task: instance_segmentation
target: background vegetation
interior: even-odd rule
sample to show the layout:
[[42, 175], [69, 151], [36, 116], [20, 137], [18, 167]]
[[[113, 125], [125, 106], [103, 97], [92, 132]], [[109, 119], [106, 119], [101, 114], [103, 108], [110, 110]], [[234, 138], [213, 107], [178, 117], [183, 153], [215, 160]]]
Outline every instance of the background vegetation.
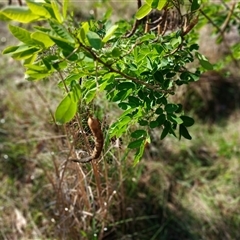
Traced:
[[[97, 169], [92, 168], [90, 164], [79, 165], [75, 163], [69, 163], [67, 168], [63, 168], [69, 146], [64, 128], [53, 125], [49, 111], [54, 111], [62, 96], [56, 89], [57, 81], [28, 82], [24, 79], [23, 70], [20, 63], [1, 55], [0, 95], [2, 100], [0, 107], [0, 149], [1, 165], [0, 178], [1, 182], [0, 195], [0, 239], [177, 239], [239, 239], [240, 215], [240, 181], [239, 172], [240, 168], [239, 133], [240, 128], [239, 115], [239, 76], [237, 56], [229, 57], [229, 48], [224, 45], [217, 45], [215, 35], [207, 34], [201, 29], [200, 50], [210, 58], [212, 63], [216, 63], [215, 68], [224, 70], [204, 74], [199, 81], [179, 90], [174, 97], [181, 101], [188, 114], [194, 116], [195, 122], [190, 131], [192, 138], [191, 142], [184, 139], [180, 141], [170, 136], [160, 142], [159, 138], [161, 131], [157, 129], [151, 132], [152, 142], [145, 150], [144, 157], [137, 166], [132, 166], [134, 156], [124, 154], [129, 138], [123, 139], [121, 148], [113, 146], [106, 159], [99, 164]], [[109, 104], [102, 96], [97, 103], [108, 124], [115, 118], [117, 109], [114, 104]], [[1, 23], [1, 50], [15, 43], [10, 35], [5, 23]], [[112, 0], [115, 15], [128, 8], [128, 3], [117, 4]], [[227, 43], [231, 38], [234, 44], [239, 36], [229, 31]], [[219, 21], [219, 27], [229, 13], [229, 8], [225, 7], [221, 11], [225, 9], [223, 21]], [[102, 12], [91, 3], [88, 7], [99, 14]], [[80, 17], [87, 16], [89, 12], [78, 11]], [[95, 179], [94, 171], [98, 171], [100, 179]], [[236, 9], [236, 22], [239, 17], [239, 8]], [[135, 11], [132, 5], [129, 17]], [[218, 4], [211, 11], [218, 11]]]

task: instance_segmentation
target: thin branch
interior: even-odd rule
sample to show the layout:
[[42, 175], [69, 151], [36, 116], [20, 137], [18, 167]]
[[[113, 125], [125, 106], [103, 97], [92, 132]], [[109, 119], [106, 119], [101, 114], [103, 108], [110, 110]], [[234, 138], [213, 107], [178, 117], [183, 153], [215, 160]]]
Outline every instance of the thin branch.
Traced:
[[221, 33], [222, 33], [222, 31], [220, 27], [212, 21], [213, 20], [200, 9], [199, 10], [200, 12], [211, 24], [212, 25]]
[[58, 126], [55, 120], [54, 115], [48, 102], [44, 95], [42, 93], [40, 89], [33, 83], [30, 85], [32, 85], [37, 93], [44, 103], [48, 110], [54, 123], [57, 128], [58, 128]]
[[[230, 7], [226, 4], [225, 0], [221, 0], [222, 4], [224, 5], [227, 10], [231, 11]], [[239, 20], [240, 20], [240, 18], [234, 11], [233, 13], [234, 17]], [[233, 3], [234, 5], [237, 3]]]
[[222, 26], [221, 27], [221, 32], [224, 33], [230, 21], [231, 17], [233, 14], [235, 6], [235, 2], [232, 6], [232, 7], [229, 12], [226, 19], [225, 20]]
[[128, 51], [123, 55], [122, 55], [120, 60], [119, 58], [114, 60], [111, 64], [112, 65], [113, 65], [123, 58], [130, 54], [134, 49], [135, 47], [142, 44], [143, 43], [145, 43], [137, 40], [139, 40], [138, 38], [133, 46], [132, 44], [132, 46], [129, 51]]
[[[210, 17], [208, 16], [200, 9], [201, 10], [199, 10], [202, 15], [217, 29], [222, 37], [223, 41], [223, 42], [225, 46], [229, 51], [229, 55], [230, 55], [236, 67], [239, 67], [239, 64], [237, 60], [234, 56], [231, 50], [229, 45], [228, 44], [224, 39], [224, 31], [222, 31], [222, 30], [218, 25], [214, 23]], [[231, 14], [228, 15], [230, 19], [231, 15]], [[228, 21], [231, 19], [227, 20]], [[234, 9], [234, 6], [233, 7]]]
[[62, 71], [58, 71], [58, 73], [63, 84], [66, 92], [67, 94], [69, 91], [64, 80], [64, 78], [61, 72]]

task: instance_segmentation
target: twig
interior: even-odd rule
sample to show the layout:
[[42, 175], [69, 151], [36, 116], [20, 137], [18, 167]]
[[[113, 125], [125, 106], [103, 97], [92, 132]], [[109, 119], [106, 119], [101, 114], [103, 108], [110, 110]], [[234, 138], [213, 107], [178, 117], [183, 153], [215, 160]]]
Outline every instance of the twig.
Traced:
[[134, 49], [135, 47], [142, 44], [143, 43], [145, 43], [137, 40], [139, 40], [138, 38], [133, 46], [132, 44], [132, 46], [129, 51], [127, 51], [123, 56], [122, 54], [121, 59], [117, 58], [119, 59], [115, 59], [115, 61], [111, 62], [111, 65], [113, 65], [119, 61], [123, 58], [130, 54]]
[[32, 83], [31, 85], [32, 85], [37, 93], [44, 103], [48, 110], [54, 123], [57, 128], [58, 126], [55, 120], [54, 115], [49, 104], [47, 100], [40, 90], [36, 85], [37, 84]]
[[[239, 64], [237, 60], [234, 56], [229, 46], [225, 40], [224, 39], [224, 33], [220, 27], [212, 21], [210, 17], [209, 17], [201, 10], [199, 10], [204, 17], [218, 30], [223, 39], [223, 42], [226, 47], [227, 49], [228, 47], [229, 53], [229, 54], [231, 57], [236, 67], [239, 67]], [[229, 16], [231, 16], [230, 13]], [[229, 18], [228, 22], [230, 20]]]
[[53, 139], [66, 138], [67, 135], [59, 135], [55, 136], [47, 136], [36, 138], [29, 138], [26, 140], [21, 140], [17, 142], [17, 144], [29, 142], [40, 141], [51, 140]]
[[232, 7], [229, 12], [226, 19], [225, 20], [222, 26], [221, 27], [221, 33], [224, 33], [230, 21], [231, 17], [233, 14], [235, 6], [235, 2], [232, 6]]
[[61, 72], [61, 71], [58, 70], [58, 73], [63, 84], [66, 92], [67, 94], [69, 91], [64, 80], [64, 78]]
[[[138, 26], [139, 26], [140, 22], [140, 20], [135, 20], [134, 24], [131, 31], [124, 36], [122, 37], [127, 38], [128, 38], [132, 36], [136, 31]], [[139, 9], [142, 5], [142, 4], [141, 0], [137, 0], [138, 8]]]
[[215, 27], [220, 33], [222, 32], [220, 27], [212, 21], [212, 19], [200, 9], [199, 8], [200, 13]]
[[128, 38], [132, 36], [136, 31], [140, 23], [140, 20], [135, 20], [132, 30], [130, 32], [123, 36], [124, 38]]
[[[226, 4], [225, 0], [221, 0], [222, 4], [224, 5], [227, 10], [231, 11], [230, 7]], [[240, 18], [237, 14], [233, 12], [234, 17], [239, 20], [240, 20]], [[234, 5], [237, 3], [233, 3]]]
[[99, 175], [97, 167], [97, 162], [98, 161], [94, 160], [92, 161], [91, 162], [93, 171], [95, 178], [97, 189], [98, 198], [100, 203], [100, 207], [103, 211], [104, 210], [104, 206], [101, 194], [101, 184]]

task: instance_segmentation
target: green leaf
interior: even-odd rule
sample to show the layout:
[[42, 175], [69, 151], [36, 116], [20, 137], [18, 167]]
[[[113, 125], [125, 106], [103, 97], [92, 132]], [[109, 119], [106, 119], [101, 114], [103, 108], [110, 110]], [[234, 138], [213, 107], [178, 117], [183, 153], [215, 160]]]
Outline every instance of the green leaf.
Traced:
[[20, 46], [10, 46], [6, 48], [5, 48], [2, 53], [5, 54], [13, 53], [18, 49], [19, 49]]
[[190, 45], [189, 50], [191, 51], [198, 50], [199, 49], [199, 45], [197, 43], [193, 43], [195, 44]]
[[34, 47], [24, 46], [22, 47], [24, 48], [17, 48], [19, 49], [15, 51], [12, 56], [15, 59], [20, 60], [29, 58], [35, 53], [39, 51], [39, 49]]
[[124, 90], [122, 91], [118, 91], [120, 92], [115, 91], [114, 93], [117, 92], [117, 93], [118, 94], [114, 94], [112, 100], [113, 102], [117, 102], [121, 100], [122, 102], [125, 98], [126, 99], [127, 96], [132, 92], [131, 89], [128, 91]]
[[160, 138], [161, 140], [165, 138], [169, 132], [171, 128], [171, 123], [169, 121], [165, 121], [164, 125], [164, 129], [163, 130]]
[[158, 116], [159, 117], [155, 120], [158, 122], [158, 126], [159, 126], [163, 125], [166, 119], [166, 118], [165, 114], [160, 114], [162, 115]]
[[144, 153], [146, 140], [142, 141], [142, 142], [139, 148], [134, 156], [134, 167], [138, 162], [139, 164], [139, 162], [142, 157]]
[[[74, 43], [75, 43], [75, 41], [69, 33], [67, 29], [63, 26], [55, 21], [51, 21], [50, 24], [50, 25], [54, 31], [58, 36], [59, 37], [65, 40], [65, 42]], [[54, 37], [56, 36], [52, 35], [50, 35]]]
[[20, 54], [27, 55], [23, 53], [26, 52], [30, 54], [30, 55], [38, 51], [39, 49], [34, 47], [30, 47], [24, 44], [24, 45], [15, 46], [11, 46], [7, 48], [3, 51], [3, 54], [11, 54], [16, 57], [22, 55]]
[[59, 7], [56, 1], [55, 0], [51, 0], [51, 5], [55, 16], [58, 22], [61, 23], [63, 22], [63, 17], [60, 12]]
[[0, 21], [2, 21], [6, 22], [12, 20], [6, 16], [1, 12], [0, 13]]
[[125, 116], [121, 117], [119, 121], [120, 121], [120, 126], [127, 125], [132, 119], [128, 116]]
[[128, 126], [132, 119], [128, 116], [125, 116], [126, 112], [128, 112], [128, 111], [127, 109], [124, 113], [124, 115], [119, 118], [118, 121], [113, 124], [110, 129], [110, 135], [111, 137], [115, 136], [118, 137], [122, 136], [123, 133], [127, 130]]
[[179, 139], [181, 139], [181, 135], [182, 136], [187, 139], [189, 140], [193, 139], [192, 138], [189, 133], [186, 127], [182, 124], [181, 124], [179, 128]]
[[155, 113], [159, 115], [163, 114], [163, 109], [160, 107], [156, 109]]
[[90, 31], [87, 34], [87, 38], [91, 46], [92, 47], [96, 49], [97, 50], [101, 49], [102, 47], [102, 41], [98, 34], [94, 32]]
[[124, 102], [120, 102], [119, 104], [118, 102], [118, 107], [124, 110], [127, 110], [129, 105], [128, 104]]
[[122, 82], [118, 84], [117, 87], [118, 90], [129, 89], [135, 89], [135, 84], [132, 82]]
[[87, 104], [91, 102], [96, 96], [96, 89], [97, 91], [96, 87], [93, 88], [87, 91], [86, 96], [85, 94], [84, 98]]
[[81, 84], [79, 84], [74, 81], [72, 81], [72, 85], [73, 85], [71, 89], [72, 89], [73, 95], [73, 100], [76, 102], [78, 102], [80, 99], [82, 95], [82, 91], [80, 85]]
[[174, 123], [178, 124], [182, 124], [183, 122], [183, 120], [179, 117], [176, 116], [172, 114], [168, 114], [167, 118], [168, 116], [168, 120], [169, 120]]
[[113, 9], [110, 7], [109, 7], [104, 14], [103, 19], [103, 21], [105, 21], [109, 20], [112, 14]]
[[183, 109], [183, 108], [182, 104], [176, 104], [178, 105], [178, 109], [174, 112], [177, 113], [181, 113]]
[[171, 46], [174, 48], [178, 46], [182, 43], [182, 39], [180, 36], [176, 38], [173, 38], [170, 42]]
[[165, 111], [168, 113], [172, 113], [176, 111], [178, 109], [178, 105], [176, 104], [167, 104], [165, 107]]
[[183, 124], [185, 127], [189, 127], [193, 125], [194, 123], [194, 119], [190, 118], [192, 117], [184, 116], [179, 117], [183, 120]]
[[139, 21], [141, 19], [148, 15], [151, 11], [152, 10], [151, 6], [146, 3], [142, 5], [138, 10], [135, 16]]
[[34, 28], [35, 29], [41, 32], [46, 33], [50, 33], [51, 31], [51, 29], [41, 26], [33, 26]]
[[47, 69], [46, 69], [45, 65], [41, 65], [37, 64], [39, 65], [35, 64], [25, 64], [24, 66], [29, 70], [31, 70], [39, 72], [45, 72], [49, 70]]
[[140, 126], [147, 126], [148, 125], [148, 121], [144, 120], [139, 120], [138, 122]]
[[131, 137], [134, 138], [139, 138], [147, 135], [147, 132], [145, 130], [139, 129], [140, 130], [135, 130], [135, 131], [131, 133]]
[[63, 9], [62, 7], [63, 14], [63, 18], [66, 19], [67, 15], [68, 8], [69, 4], [69, 0], [64, 0], [63, 3]]
[[65, 61], [61, 61], [57, 60], [56, 62], [52, 62], [52, 64], [53, 68], [59, 71], [65, 69], [67, 66], [67, 62]]
[[193, 12], [200, 8], [200, 3], [199, 5], [198, 0], [193, 0], [192, 3], [191, 8], [191, 12]]
[[[87, 75], [85, 74], [87, 73], [74, 73], [72, 74], [71, 74], [64, 79], [64, 84], [65, 82], [66, 86], [72, 85], [70, 84], [74, 81], [78, 81], [79, 83], [80, 78]], [[58, 84], [59, 87], [63, 87], [64, 86], [62, 81], [61, 80]]]
[[36, 60], [38, 56], [38, 55], [37, 51], [36, 53], [34, 53], [28, 58], [24, 60], [23, 64], [25, 67], [25, 64], [34, 64], [34, 63]]
[[160, 97], [162, 98], [158, 98], [156, 101], [157, 104], [161, 104], [166, 105], [167, 104], [167, 100], [166, 97]]
[[160, 11], [160, 9], [161, 11], [166, 4], [167, 2], [167, 0], [159, 0], [158, 3], [157, 9]]
[[67, 42], [66, 43], [65, 39], [57, 37], [54, 37], [50, 36], [51, 40], [59, 47], [64, 50], [69, 52], [70, 53], [74, 51], [74, 47]]
[[151, 4], [151, 6], [154, 10], [155, 9], [158, 7], [159, 2], [161, 2], [161, 0], [153, 0]]
[[158, 121], [151, 121], [149, 125], [151, 129], [152, 128], [155, 128], [159, 126], [159, 125]]
[[89, 24], [88, 22], [84, 22], [82, 25], [82, 27], [81, 27], [79, 32], [78, 37], [80, 41], [81, 42], [85, 44], [86, 42], [86, 36], [89, 31]]
[[148, 5], [151, 6], [153, 1], [154, 0], [145, 0]]
[[39, 80], [43, 79], [47, 77], [52, 73], [46, 70], [44, 73], [43, 71], [41, 72], [30, 70], [28, 70], [24, 73], [26, 74], [26, 78], [28, 81], [32, 81]]
[[139, 148], [144, 141], [145, 143], [145, 138], [141, 138], [136, 140], [135, 140], [131, 142], [128, 144], [128, 148], [132, 149], [137, 148]]
[[49, 73], [44, 73], [46, 74], [42, 73], [43, 74], [39, 73], [34, 73], [36, 74], [30, 74], [25, 76], [25, 79], [28, 81], [34, 81], [41, 80], [49, 76], [51, 74]]
[[113, 57], [117, 57], [121, 56], [122, 52], [119, 48], [115, 47], [113, 48], [111, 53]]
[[26, 1], [27, 5], [31, 11], [31, 12], [36, 14], [37, 15], [44, 17], [46, 19], [52, 18], [51, 17], [51, 16], [47, 9], [40, 5], [41, 3], [30, 1], [28, 0]]
[[37, 45], [35, 41], [31, 38], [31, 33], [24, 29], [13, 25], [9, 25], [9, 29], [10, 31], [13, 35], [15, 37], [20, 41], [26, 44], [31, 46], [32, 45]]
[[156, 71], [153, 76], [154, 76], [154, 79], [160, 83], [163, 84], [164, 80], [164, 79], [163, 75], [161, 71]]
[[81, 43], [85, 43], [86, 34], [85, 33], [84, 28], [81, 28], [79, 32], [78, 37]]
[[118, 27], [118, 25], [114, 25], [110, 27], [107, 31], [102, 41], [104, 43], [105, 43], [111, 38]]
[[211, 70], [213, 69], [213, 65], [207, 60], [205, 56], [199, 53], [196, 53], [196, 57], [197, 57], [202, 67], [207, 70]]
[[55, 117], [57, 124], [63, 124], [68, 122], [73, 119], [77, 111], [77, 109], [78, 103], [73, 100], [73, 93], [71, 92], [69, 92], [63, 99], [58, 106], [55, 113]]
[[54, 45], [54, 41], [52, 41], [48, 34], [42, 32], [36, 31], [38, 32], [35, 32], [31, 34], [31, 38], [43, 44], [45, 48], [48, 48]]
[[29, 23], [31, 22], [39, 19], [39, 16], [31, 12], [29, 8], [21, 6], [22, 7], [8, 6], [3, 9], [1, 13], [5, 15], [8, 18], [12, 20], [14, 20], [23, 23]]
[[134, 107], [136, 107], [140, 105], [141, 103], [140, 99], [136, 97], [132, 96], [129, 96], [128, 99], [129, 104], [133, 106]]
[[204, 69], [211, 70], [213, 69], [213, 66], [209, 61], [205, 60], [199, 60], [201, 65]]

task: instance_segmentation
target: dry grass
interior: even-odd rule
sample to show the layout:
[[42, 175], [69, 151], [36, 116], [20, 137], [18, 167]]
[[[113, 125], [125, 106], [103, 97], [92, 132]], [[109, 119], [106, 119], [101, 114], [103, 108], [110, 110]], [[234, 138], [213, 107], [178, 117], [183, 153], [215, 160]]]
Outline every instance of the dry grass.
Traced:
[[[132, 160], [130, 156], [124, 157], [122, 150], [108, 146], [102, 159], [98, 164], [80, 164], [67, 161], [71, 143], [68, 139], [63, 129], [55, 129], [46, 104], [36, 92], [34, 87], [28, 84], [21, 87], [12, 80], [4, 81], [2, 94], [4, 100], [1, 105], [1, 170], [1, 204], [1, 238], [6, 239], [144, 239], [180, 239], [239, 239], [238, 229], [240, 223], [239, 212], [239, 186], [240, 180], [238, 174], [240, 166], [238, 146], [240, 142], [238, 133], [240, 126], [237, 112], [222, 125], [196, 124], [191, 130], [193, 141], [180, 141], [170, 138], [160, 143], [157, 137], [158, 132], [154, 133], [156, 140], [147, 152], [145, 158], [137, 167], [133, 168], [131, 164]], [[38, 88], [47, 96], [47, 100], [50, 105], [55, 106], [58, 97], [54, 90], [55, 86], [51, 83], [37, 83]], [[106, 128], [103, 133], [108, 133]]]

